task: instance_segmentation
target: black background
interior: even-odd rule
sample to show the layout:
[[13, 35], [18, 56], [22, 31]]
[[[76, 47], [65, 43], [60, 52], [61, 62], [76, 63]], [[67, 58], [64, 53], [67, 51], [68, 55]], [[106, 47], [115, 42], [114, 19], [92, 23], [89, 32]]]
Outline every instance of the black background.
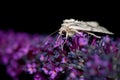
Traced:
[[31, 33], [51, 33], [59, 29], [63, 20], [66, 19], [72, 18], [85, 21], [96, 21], [100, 23], [100, 25], [104, 26], [105, 27], [109, 30], [119, 35], [119, 14], [119, 6], [113, 2], [109, 1], [110, 2], [98, 1], [92, 1], [94, 2], [88, 1], [85, 2], [81, 1], [55, 1], [51, 2], [45, 1], [47, 2], [22, 2], [22, 4], [18, 3], [14, 4], [9, 4], [9, 3], [1, 7], [0, 12], [0, 29], [5, 30], [12, 29], [16, 31], [21, 31]]

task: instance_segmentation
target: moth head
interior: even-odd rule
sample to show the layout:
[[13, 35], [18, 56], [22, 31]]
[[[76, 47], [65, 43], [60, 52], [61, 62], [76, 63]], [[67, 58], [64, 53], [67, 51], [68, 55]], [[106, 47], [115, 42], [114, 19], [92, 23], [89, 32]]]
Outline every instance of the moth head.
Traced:
[[62, 35], [66, 35], [66, 29], [62, 28], [59, 29], [59, 34]]

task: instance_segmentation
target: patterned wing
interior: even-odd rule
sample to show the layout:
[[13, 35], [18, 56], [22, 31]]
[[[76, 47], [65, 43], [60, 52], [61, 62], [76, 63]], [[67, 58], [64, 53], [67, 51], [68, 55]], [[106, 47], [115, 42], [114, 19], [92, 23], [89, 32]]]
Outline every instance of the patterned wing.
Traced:
[[74, 29], [79, 30], [83, 31], [81, 30], [85, 31], [96, 32], [110, 34], [115, 34], [111, 32], [105, 28], [101, 26], [99, 26], [99, 24], [97, 22], [93, 21], [86, 22], [82, 21], [80, 21], [72, 19], [67, 19], [63, 21], [65, 22], [61, 25], [64, 26], [69, 26], [67, 27]]
[[97, 32], [109, 34], [115, 34], [111, 32], [104, 27], [100, 26], [99, 25], [97, 22], [86, 22], [88, 26], [92, 27], [91, 28], [92, 33], [93, 32]]

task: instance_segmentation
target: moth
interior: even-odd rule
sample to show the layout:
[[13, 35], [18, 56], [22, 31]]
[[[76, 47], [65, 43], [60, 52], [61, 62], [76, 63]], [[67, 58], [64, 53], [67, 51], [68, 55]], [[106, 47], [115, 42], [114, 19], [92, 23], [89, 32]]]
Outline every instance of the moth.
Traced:
[[59, 34], [61, 35], [65, 35], [63, 34], [65, 31], [66, 35], [66, 40], [68, 37], [72, 37], [75, 33], [81, 34], [80, 31], [85, 32], [89, 34], [95, 36], [93, 37], [101, 38], [101, 37], [96, 35], [93, 33], [91, 32], [96, 32], [108, 34], [115, 34], [109, 31], [105, 28], [99, 25], [98, 22], [92, 21], [87, 21], [89, 22], [85, 21], [87, 22], [83, 21], [79, 21], [74, 19], [66, 19], [62, 21], [64, 22], [61, 24], [61, 28], [59, 30]]
[[95, 34], [93, 33], [95, 32], [107, 34], [115, 34], [111, 32], [104, 27], [100, 26], [98, 22], [94, 21], [80, 21], [73, 19], [66, 19], [62, 21], [64, 22], [61, 24], [61, 28], [58, 30], [57, 30], [49, 35], [48, 34], [48, 38], [47, 36], [45, 40], [44, 38], [44, 42], [52, 35], [57, 32], [59, 33], [59, 36], [57, 38], [56, 43], [60, 41], [58, 41], [63, 34], [64, 36], [64, 31], [66, 34], [65, 35], [66, 39], [64, 43], [62, 44], [65, 44], [67, 40], [68, 37], [73, 37], [75, 33], [76, 34], [77, 33], [81, 35], [81, 32], [84, 32], [89, 34], [97, 38], [101, 38], [102, 37]]

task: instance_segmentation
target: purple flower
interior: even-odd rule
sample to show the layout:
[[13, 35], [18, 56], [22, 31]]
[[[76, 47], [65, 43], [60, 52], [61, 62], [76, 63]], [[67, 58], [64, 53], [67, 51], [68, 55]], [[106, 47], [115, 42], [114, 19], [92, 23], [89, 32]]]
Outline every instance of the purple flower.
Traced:
[[2, 61], [6, 66], [9, 62], [9, 56], [8, 55], [4, 55], [3, 57], [2, 55]]
[[92, 76], [98, 75], [97, 74], [97, 70], [95, 68], [91, 68], [89, 71], [89, 75]]
[[107, 34], [105, 37], [103, 37], [104, 42], [109, 43], [111, 39], [110, 38]]
[[41, 55], [40, 57], [40, 61], [44, 61], [45, 58], [44, 55]]
[[88, 40], [89, 39], [85, 38], [80, 37], [78, 40], [79, 47], [80, 46], [84, 46], [88, 44]]
[[81, 78], [78, 80], [85, 80], [87, 79]]
[[30, 64], [25, 65], [27, 66], [27, 71], [31, 74], [35, 73], [36, 72], [37, 72], [36, 68], [36, 64], [34, 63]]
[[55, 79], [56, 75], [57, 77], [57, 73], [54, 69], [53, 71], [49, 71], [49, 74], [51, 79]]
[[90, 61], [86, 62], [86, 66], [89, 67], [93, 66], [92, 65], [92, 63], [93, 62]]
[[7, 72], [11, 77], [15, 77], [17, 75], [15, 70], [13, 70], [15, 69], [9, 66], [7, 68]]
[[47, 68], [43, 67], [42, 69], [46, 75], [47, 73], [48, 75], [48, 71], [49, 72]]
[[81, 71], [77, 70], [74, 68], [72, 69], [71, 70], [69, 76], [69, 77], [73, 79], [77, 79], [82, 76], [82, 75]]
[[100, 65], [101, 64], [101, 60], [97, 54], [96, 53], [93, 57], [96, 65]]
[[61, 63], [66, 63], [67, 61], [68, 60], [64, 57], [63, 56]]
[[18, 66], [18, 68], [11, 67], [9, 64], [7, 67], [7, 72], [13, 79], [14, 80], [18, 80], [18, 77], [21, 72]]
[[29, 45], [25, 45], [27, 46], [20, 48], [20, 50], [18, 50], [25, 54], [27, 54], [29, 50]]
[[46, 80], [41, 73], [38, 73], [34, 75], [34, 80]]
[[71, 72], [70, 75], [71, 76], [69, 77], [76, 78], [76, 74], [73, 72]]
[[57, 72], [59, 72], [63, 71], [63, 68], [61, 67], [56, 67], [55, 70]]
[[56, 67], [56, 68], [50, 71], [49, 72], [50, 77], [51, 79], [55, 79], [58, 74], [58, 73], [63, 71], [63, 68], [61, 67]]
[[91, 45], [96, 45], [96, 38], [94, 38], [91, 43]]
[[[49, 37], [46, 41], [42, 42], [46, 36], [36, 35], [29, 35], [25, 33], [21, 33], [7, 32], [0, 31], [0, 62], [7, 66], [7, 73], [11, 76], [15, 78], [24, 70], [24, 71], [34, 75], [34, 80], [43, 80], [48, 79], [55, 80], [65, 75], [66, 76], [66, 80], [94, 80], [92, 79], [102, 80], [106, 78], [111, 77], [111, 73], [115, 75], [119, 73], [119, 68], [118, 64], [120, 63], [119, 59], [120, 57], [119, 53], [120, 51], [120, 38], [117, 42], [114, 38], [114, 42], [108, 35], [103, 37], [102, 39], [99, 39], [91, 37], [82, 32], [71, 37], [68, 37], [65, 43], [65, 37], [60, 37], [57, 41], [55, 37]], [[63, 79], [58, 79], [61, 80]]]
[[10, 54], [14, 51], [9, 47], [7, 47], [6, 49], [6, 53]]

